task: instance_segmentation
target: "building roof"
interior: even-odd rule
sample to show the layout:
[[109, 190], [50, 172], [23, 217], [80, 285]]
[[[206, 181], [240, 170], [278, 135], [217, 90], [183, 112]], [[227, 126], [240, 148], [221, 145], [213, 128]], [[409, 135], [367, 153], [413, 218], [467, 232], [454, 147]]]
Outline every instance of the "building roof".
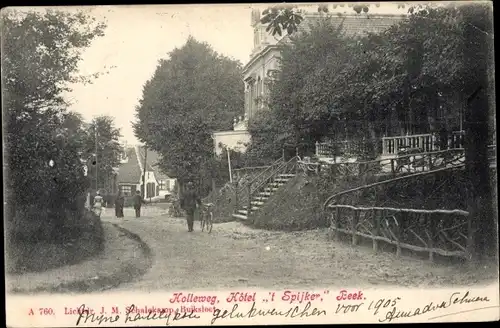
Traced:
[[[297, 33], [305, 32], [309, 32], [315, 21], [319, 19], [329, 17], [334, 23], [343, 24], [343, 30], [347, 36], [360, 36], [369, 33], [379, 33], [383, 32], [393, 25], [401, 21], [407, 17], [403, 15], [386, 15], [379, 14], [375, 15], [361, 14], [333, 14], [326, 16], [316, 13], [307, 13], [303, 15], [304, 20], [299, 24]], [[250, 66], [261, 56], [268, 51], [272, 49], [278, 49], [290, 41], [290, 36], [286, 34], [275, 44], [270, 44], [262, 48], [260, 51], [256, 52], [244, 66], [243, 70], [247, 71]]]
[[[170, 177], [162, 171], [159, 169], [158, 164], [161, 158], [161, 155], [154, 151], [148, 149], [147, 154], [147, 170], [149, 171], [153, 171], [155, 174], [156, 178], [162, 180], [166, 179], [170, 179]], [[141, 161], [141, 166], [143, 165], [144, 161], [144, 147], [138, 146], [137, 148], [139, 151], [139, 157]]]
[[[135, 184], [141, 184], [142, 169], [144, 162], [144, 148], [139, 146], [134, 147], [128, 147], [126, 150], [128, 161], [120, 164], [117, 178], [117, 182], [122, 184], [126, 183]], [[148, 150], [147, 155], [147, 171], [151, 171], [154, 172], [156, 179], [161, 180], [169, 179], [171, 178], [161, 171], [156, 164], [159, 162], [160, 157], [158, 153]]]
[[[347, 36], [362, 36], [363, 34], [374, 33], [379, 33], [383, 32], [395, 24], [406, 18], [406, 16], [398, 15], [364, 15], [362, 14], [358, 15], [354, 14], [345, 15], [347, 14], [336, 15], [332, 15], [328, 16], [332, 22], [339, 25], [343, 23], [343, 30]], [[304, 20], [298, 25], [298, 33], [303, 32], [309, 32], [314, 23], [314, 21], [320, 18], [321, 16], [317, 14], [308, 14], [304, 16]], [[289, 41], [290, 37], [286, 35], [277, 43], [282, 45]]]
[[127, 147], [126, 152], [127, 162], [121, 163], [119, 167], [117, 178], [118, 183], [124, 183], [139, 184], [141, 177], [141, 168], [138, 162], [138, 159], [136, 153], [135, 148], [131, 147]]

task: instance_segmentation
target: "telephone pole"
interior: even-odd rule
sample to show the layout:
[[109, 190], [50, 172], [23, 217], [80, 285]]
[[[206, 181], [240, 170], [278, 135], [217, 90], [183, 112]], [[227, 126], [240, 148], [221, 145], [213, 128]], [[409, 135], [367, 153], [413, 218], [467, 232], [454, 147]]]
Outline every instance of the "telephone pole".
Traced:
[[145, 198], [146, 198], [146, 180], [147, 162], [147, 146], [145, 143], [144, 148], [144, 155], [143, 178], [143, 193], [142, 197]]
[[97, 121], [96, 121], [94, 126], [95, 136], [95, 173], [96, 189], [96, 193], [98, 189], [98, 157], [97, 150], [98, 152], [97, 131]]

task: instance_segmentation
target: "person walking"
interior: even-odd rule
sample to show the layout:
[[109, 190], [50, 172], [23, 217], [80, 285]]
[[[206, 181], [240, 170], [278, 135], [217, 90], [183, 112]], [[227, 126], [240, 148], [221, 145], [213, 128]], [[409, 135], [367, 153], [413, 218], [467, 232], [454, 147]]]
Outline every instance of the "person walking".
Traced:
[[103, 197], [100, 195], [100, 191], [97, 191], [95, 196], [94, 199], [93, 209], [95, 214], [100, 217], [102, 212], [103, 201]]
[[196, 191], [192, 182], [188, 182], [186, 188], [182, 194], [180, 201], [181, 208], [186, 212], [187, 218], [188, 232], [193, 232], [194, 218], [194, 214], [197, 206], [201, 206], [201, 199]]
[[124, 202], [124, 197], [121, 191], [118, 191], [118, 193], [115, 202], [115, 214], [117, 218], [123, 218], [124, 216], [123, 212]]
[[136, 195], [134, 195], [134, 197], [133, 202], [136, 215], [136, 218], [139, 218], [142, 204], [146, 204], [146, 203], [142, 197], [140, 191], [136, 191]]

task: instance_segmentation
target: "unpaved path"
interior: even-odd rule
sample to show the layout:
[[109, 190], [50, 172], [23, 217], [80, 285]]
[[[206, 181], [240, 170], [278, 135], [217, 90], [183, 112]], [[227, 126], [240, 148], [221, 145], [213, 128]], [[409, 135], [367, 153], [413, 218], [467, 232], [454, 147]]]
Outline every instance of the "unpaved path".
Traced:
[[188, 233], [184, 219], [175, 219], [164, 215], [154, 217], [115, 219], [103, 219], [115, 223], [140, 236], [153, 252], [153, 265], [149, 271], [134, 282], [123, 284], [113, 291], [140, 291], [179, 290], [183, 289], [212, 290], [256, 287], [268, 289], [338, 287], [378, 287], [385, 285], [396, 287], [421, 287], [471, 285], [495, 279], [496, 271], [493, 265], [472, 271], [458, 266], [447, 266], [432, 264], [426, 261], [408, 257], [397, 258], [394, 254], [386, 253], [373, 254], [370, 248], [359, 246], [354, 247], [346, 243], [328, 241], [326, 230], [320, 230], [301, 232], [274, 232], [252, 229], [238, 222], [215, 224], [211, 234], [199, 232], [199, 224], [195, 221], [195, 233]]

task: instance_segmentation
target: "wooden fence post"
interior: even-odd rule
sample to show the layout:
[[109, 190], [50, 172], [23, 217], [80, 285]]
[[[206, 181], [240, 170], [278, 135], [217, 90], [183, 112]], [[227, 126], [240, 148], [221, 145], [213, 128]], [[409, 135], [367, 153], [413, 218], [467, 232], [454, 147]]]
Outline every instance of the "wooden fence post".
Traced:
[[[373, 225], [373, 235], [376, 237], [378, 237], [380, 233], [380, 225], [379, 223], [380, 219], [377, 215], [379, 211], [375, 210], [373, 210], [373, 215], [372, 219]], [[374, 238], [372, 241], [373, 241], [373, 250], [376, 254], [378, 251], [378, 240]], [[382, 217], [385, 217], [385, 210], [383, 210], [382, 213]]]
[[395, 213], [394, 215], [395, 223], [395, 227], [396, 247], [396, 255], [397, 257], [401, 256], [401, 248], [400, 244], [401, 236], [401, 230], [400, 223], [397, 218], [398, 216], [402, 219], [403, 218], [403, 214], [401, 213]]
[[252, 199], [251, 190], [251, 183], [248, 183], [248, 193], [247, 210], [247, 220], [251, 219], [250, 218], [251, 212], [251, 203]]
[[469, 210], [469, 213], [467, 217], [467, 237], [466, 246], [467, 260], [469, 261], [473, 259], [474, 251], [475, 253], [474, 244], [474, 230], [473, 232], [474, 225], [473, 225], [471, 212]]
[[434, 244], [433, 240], [436, 232], [437, 220], [437, 215], [430, 214], [426, 214], [426, 221], [428, 221], [429, 227], [428, 243], [429, 253], [429, 261], [433, 262], [434, 260], [434, 251], [433, 253]]
[[357, 227], [359, 220], [360, 211], [356, 210], [352, 210], [354, 211], [352, 221], [352, 225], [351, 229], [352, 233], [352, 245], [357, 245], [358, 241], [358, 235], [356, 234], [357, 230]]
[[234, 213], [236, 213], [238, 209], [239, 205], [239, 187], [240, 186], [236, 185], [234, 191], [235, 189], [235, 193], [234, 195], [235, 199], [234, 206]]
[[338, 207], [336, 207], [334, 217], [334, 240], [338, 241], [340, 236], [339, 234], [340, 222], [340, 208]]

